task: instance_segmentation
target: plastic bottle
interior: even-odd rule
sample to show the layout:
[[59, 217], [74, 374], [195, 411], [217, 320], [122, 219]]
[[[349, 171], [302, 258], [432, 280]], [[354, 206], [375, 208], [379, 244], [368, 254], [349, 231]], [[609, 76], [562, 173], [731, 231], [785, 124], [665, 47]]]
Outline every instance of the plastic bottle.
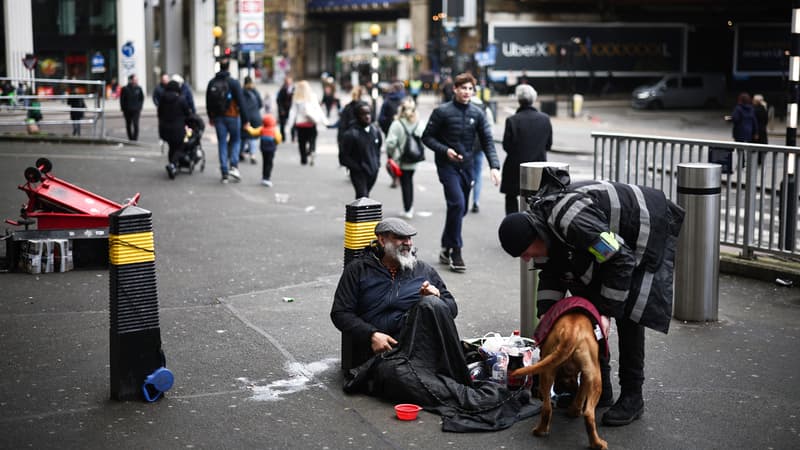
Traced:
[[504, 353], [500, 352], [496, 355], [496, 360], [492, 367], [492, 374], [491, 378], [494, 382], [505, 385], [507, 381], [507, 357]]
[[526, 347], [526, 345], [520, 334], [520, 330], [514, 330], [512, 334], [507, 341], [509, 347], [516, 348], [521, 348]]

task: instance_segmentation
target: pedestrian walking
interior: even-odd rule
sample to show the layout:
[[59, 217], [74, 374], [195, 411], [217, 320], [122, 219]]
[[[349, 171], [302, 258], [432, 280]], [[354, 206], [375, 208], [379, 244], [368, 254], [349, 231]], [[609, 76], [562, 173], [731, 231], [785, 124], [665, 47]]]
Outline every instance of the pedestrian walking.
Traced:
[[[767, 130], [768, 126], [769, 117], [767, 104], [764, 99], [763, 95], [759, 94], [755, 94], [753, 97], [753, 107], [757, 125], [757, 133], [758, 137], [754, 142], [762, 144], [768, 144]], [[760, 153], [758, 157], [762, 157]]]
[[324, 81], [323, 88], [322, 104], [324, 105], [325, 109], [326, 118], [330, 118], [330, 114], [332, 109], [336, 108], [337, 114], [340, 110], [340, 102], [338, 97], [336, 94], [336, 87], [332, 77]]
[[494, 146], [491, 127], [482, 109], [470, 102], [470, 98], [474, 95], [476, 80], [470, 73], [461, 73], [454, 80], [454, 99], [439, 106], [433, 111], [423, 134], [423, 141], [427, 147], [434, 151], [438, 175], [444, 191], [447, 208], [445, 223], [441, 238], [442, 249], [439, 255], [440, 263], [449, 265], [454, 272], [464, 272], [466, 267], [462, 254], [462, 227], [463, 217], [467, 211], [469, 194], [472, 185], [473, 153], [474, 139], [479, 138], [481, 150], [489, 161], [492, 181], [497, 186], [500, 182], [500, 166]]
[[342, 150], [341, 161], [344, 166], [348, 168], [351, 181], [355, 191], [355, 198], [369, 197], [370, 192], [375, 183], [379, 172], [382, 137], [379, 129], [372, 124], [371, 107], [366, 103], [361, 103], [355, 108], [356, 118], [356, 124], [348, 129], [344, 134], [342, 140]]
[[[243, 103], [244, 115], [248, 124], [254, 128], [259, 128], [262, 124], [262, 118], [261, 111], [262, 105], [261, 96], [255, 86], [253, 79], [249, 76], [245, 77], [243, 95]], [[260, 147], [260, 132], [248, 132], [246, 138], [246, 148], [242, 150], [241, 156], [246, 154], [252, 164], [257, 164], [256, 152]], [[239, 161], [243, 161], [242, 156]]]
[[733, 137], [736, 142], [755, 142], [759, 139], [758, 132], [758, 123], [753, 109], [751, 96], [744, 92], [739, 94], [737, 101], [731, 116], [726, 116], [726, 120], [730, 121], [733, 125], [732, 130]]
[[414, 191], [413, 178], [418, 161], [411, 161], [403, 154], [409, 139], [421, 138], [424, 125], [419, 120], [415, 102], [409, 96], [402, 100], [395, 118], [388, 130], [386, 137], [386, 144], [387, 156], [399, 163], [402, 173], [399, 179], [402, 194], [403, 210], [403, 218], [412, 219], [414, 215], [413, 204], [413, 197]]
[[[283, 83], [276, 96], [276, 101], [280, 131], [282, 136], [287, 136], [285, 128], [291, 107], [293, 103], [293, 98], [295, 87], [291, 76], [286, 76]], [[292, 143], [294, 140], [294, 131], [290, 130], [292, 137]]]
[[[241, 177], [238, 167], [241, 138], [242, 123], [246, 120], [242, 107], [243, 103], [241, 86], [238, 81], [232, 78], [229, 71], [230, 60], [224, 58], [220, 63], [220, 71], [209, 81], [206, 91], [206, 106], [211, 125], [215, 127], [218, 143], [218, 149], [222, 184], [228, 183], [230, 176], [235, 181], [240, 181]], [[231, 149], [230, 154], [228, 148], [229, 136]]]
[[168, 73], [163, 73], [160, 78], [160, 83], [155, 87], [152, 95], [152, 99], [156, 107], [158, 107], [161, 98], [166, 88], [167, 83], [171, 80]]
[[344, 133], [352, 126], [356, 123], [355, 110], [360, 104], [366, 102], [365, 97], [365, 91], [363, 87], [359, 85], [355, 85], [350, 92], [351, 100], [348, 104], [344, 106], [340, 112], [337, 124], [337, 141], [340, 165], [345, 166], [342, 162], [342, 147], [341, 143]]
[[[472, 203], [471, 213], [478, 213], [480, 209], [479, 205], [482, 188], [482, 171], [484, 163], [484, 156], [480, 149], [480, 140], [475, 140], [473, 147], [473, 174]], [[491, 109], [488, 108], [486, 103], [477, 95], [471, 97], [470, 101], [480, 107], [483, 111], [491, 127], [495, 120]]]
[[139, 121], [144, 102], [144, 93], [141, 87], [138, 83], [138, 77], [134, 74], [128, 75], [128, 83], [121, 89], [120, 98], [120, 105], [126, 124], [126, 133], [129, 141], [137, 141], [139, 133]]
[[80, 95], [78, 88], [77, 87], [70, 89], [71, 96], [67, 99], [67, 103], [70, 107], [70, 119], [72, 122], [73, 131], [72, 136], [81, 136], [81, 125], [80, 120], [82, 120], [85, 114], [84, 109], [86, 108], [86, 104], [83, 98], [77, 96]]
[[[385, 95], [377, 120], [379, 126], [384, 135], [388, 134], [389, 128], [393, 122], [397, 114], [400, 104], [405, 97], [405, 93], [404, 86], [402, 82], [397, 81], [392, 84], [390, 92]], [[390, 187], [395, 188], [399, 186], [399, 177], [390, 171], [389, 173], [392, 179]]]
[[503, 148], [507, 154], [502, 170], [502, 179], [499, 191], [505, 195], [505, 214], [519, 211], [520, 173], [520, 164], [525, 162], [546, 161], [548, 152], [552, 145], [552, 126], [548, 115], [540, 112], [533, 106], [536, 101], [538, 95], [535, 89], [530, 85], [520, 85], [516, 87], [515, 93], [519, 106], [514, 115], [507, 118], [503, 137]]
[[181, 88], [181, 94], [189, 107], [192, 113], [192, 114], [196, 114], [196, 109], [193, 95], [191, 87], [186, 83], [184, 79], [181, 75], [177, 74], [173, 74], [170, 79], [177, 82]]
[[301, 80], [297, 84], [293, 97], [292, 105], [289, 111], [287, 122], [297, 133], [298, 148], [302, 165], [311, 164], [313, 167], [316, 149], [317, 129], [317, 124], [328, 124], [320, 105], [318, 98], [307, 81]]
[[272, 187], [271, 174], [272, 174], [274, 157], [278, 146], [282, 141], [282, 137], [276, 126], [276, 120], [272, 114], [266, 113], [263, 117], [261, 130], [260, 147], [262, 155], [262, 178], [261, 185], [268, 187]]
[[179, 159], [183, 157], [183, 146], [185, 134], [185, 127], [186, 121], [191, 115], [191, 111], [181, 93], [181, 89], [180, 84], [176, 81], [170, 80], [160, 98], [159, 105], [157, 110], [158, 116], [158, 124], [159, 138], [168, 144], [169, 148], [168, 155], [168, 162], [166, 169], [168, 175], [170, 179], [174, 179], [178, 171]]

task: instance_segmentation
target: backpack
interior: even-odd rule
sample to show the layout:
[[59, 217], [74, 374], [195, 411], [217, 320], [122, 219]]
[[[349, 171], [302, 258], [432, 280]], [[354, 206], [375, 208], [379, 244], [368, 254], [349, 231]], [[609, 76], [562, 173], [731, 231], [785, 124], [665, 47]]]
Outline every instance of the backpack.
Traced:
[[416, 134], [410, 133], [403, 123], [398, 118], [398, 121], [404, 129], [406, 136], [406, 141], [400, 159], [401, 163], [415, 163], [423, 161], [425, 158], [424, 149], [421, 137], [417, 136]]
[[208, 113], [213, 116], [222, 116], [228, 110], [232, 96], [230, 85], [227, 78], [213, 78], [206, 95], [206, 105]]

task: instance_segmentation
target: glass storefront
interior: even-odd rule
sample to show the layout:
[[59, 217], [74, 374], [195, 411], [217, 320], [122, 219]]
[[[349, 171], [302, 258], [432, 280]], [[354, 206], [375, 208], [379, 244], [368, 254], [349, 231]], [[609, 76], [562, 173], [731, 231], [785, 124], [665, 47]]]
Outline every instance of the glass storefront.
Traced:
[[100, 79], [109, 81], [117, 76], [116, 25], [116, 0], [32, 0], [32, 12], [34, 45], [39, 61], [35, 77], [48, 78]]

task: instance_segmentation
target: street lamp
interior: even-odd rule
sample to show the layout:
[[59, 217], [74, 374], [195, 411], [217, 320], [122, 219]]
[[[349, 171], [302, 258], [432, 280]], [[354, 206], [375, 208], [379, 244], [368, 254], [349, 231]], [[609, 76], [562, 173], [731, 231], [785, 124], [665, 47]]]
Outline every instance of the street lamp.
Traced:
[[222, 27], [218, 26], [214, 26], [212, 29], [212, 34], [214, 38], [213, 54], [215, 62], [214, 69], [215, 73], [219, 71], [220, 69], [219, 63], [220, 51], [219, 39], [223, 35], [223, 31]]
[[372, 54], [371, 65], [371, 79], [372, 85], [371, 94], [372, 102], [373, 120], [377, 120], [376, 107], [378, 95], [379, 72], [378, 74], [379, 65], [378, 52], [379, 48], [377, 38], [381, 31], [381, 27], [377, 24], [373, 24], [369, 26], [369, 31], [372, 38], [371, 45]]

